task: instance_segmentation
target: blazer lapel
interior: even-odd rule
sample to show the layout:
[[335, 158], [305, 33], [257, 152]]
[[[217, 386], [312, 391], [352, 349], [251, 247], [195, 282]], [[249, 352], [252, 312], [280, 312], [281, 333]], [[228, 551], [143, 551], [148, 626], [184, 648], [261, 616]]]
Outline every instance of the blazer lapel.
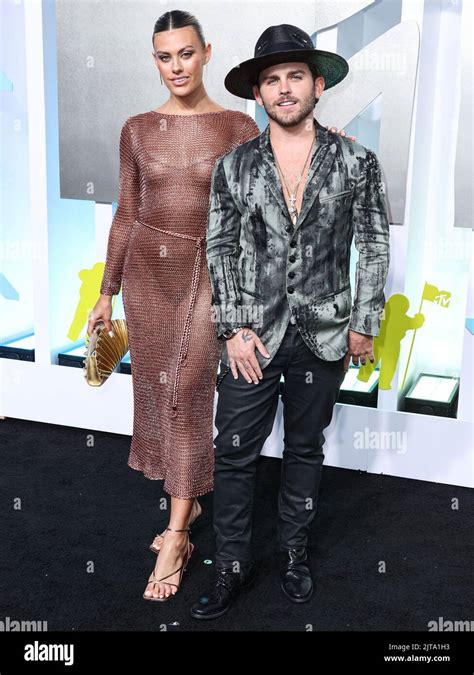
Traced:
[[260, 136], [260, 155], [262, 162], [261, 167], [263, 171], [263, 177], [266, 185], [269, 188], [280, 207], [285, 217], [291, 221], [287, 205], [285, 201], [279, 176], [270, 142], [269, 133], [269, 124]]
[[299, 228], [310, 212], [316, 198], [327, 178], [332, 168], [335, 158], [337, 148], [337, 144], [331, 138], [331, 134], [321, 125], [315, 119], [315, 124], [317, 131], [317, 136], [316, 147], [308, 173], [303, 194], [301, 209], [298, 216], [295, 226], [295, 230]]

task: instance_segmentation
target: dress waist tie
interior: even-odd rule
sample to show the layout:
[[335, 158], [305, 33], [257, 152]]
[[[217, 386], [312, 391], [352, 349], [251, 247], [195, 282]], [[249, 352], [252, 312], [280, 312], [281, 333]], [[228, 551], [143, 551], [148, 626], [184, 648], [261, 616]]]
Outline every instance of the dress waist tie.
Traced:
[[170, 415], [172, 417], [177, 417], [179, 379], [181, 367], [186, 366], [193, 311], [199, 283], [200, 269], [202, 257], [202, 245], [205, 240], [205, 236], [196, 237], [155, 227], [137, 220], [137, 222], [145, 226], [163, 233], [184, 239], [194, 241], [196, 245], [196, 254], [193, 269], [192, 276], [190, 300], [185, 322], [183, 333], [181, 339], [173, 386]]

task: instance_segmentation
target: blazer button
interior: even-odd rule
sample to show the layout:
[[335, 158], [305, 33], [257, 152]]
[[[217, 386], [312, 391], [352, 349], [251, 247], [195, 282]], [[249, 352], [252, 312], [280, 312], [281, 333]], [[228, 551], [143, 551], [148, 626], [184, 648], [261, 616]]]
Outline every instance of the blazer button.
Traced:
[[289, 255], [289, 259], [288, 257], [289, 262], [294, 263], [296, 259], [297, 258], [293, 255], [291, 255], [290, 257]]
[[288, 277], [290, 278], [294, 278], [295, 276], [295, 272], [291, 271], [288, 273]]
[[288, 293], [292, 294], [294, 291], [294, 287], [292, 286], [288, 286], [287, 290], [288, 292]]
[[296, 241], [295, 242], [294, 240], [290, 242], [290, 246], [293, 248], [296, 247], [297, 244]]
[[292, 232], [293, 228], [291, 226], [287, 225], [285, 228], [286, 232]]

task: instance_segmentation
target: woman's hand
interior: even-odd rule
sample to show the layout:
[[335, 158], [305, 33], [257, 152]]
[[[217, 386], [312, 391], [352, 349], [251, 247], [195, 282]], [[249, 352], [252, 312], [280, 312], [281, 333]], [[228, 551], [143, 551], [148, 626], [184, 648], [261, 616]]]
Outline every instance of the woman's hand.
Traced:
[[[356, 138], [355, 136], [347, 136], [346, 132], [343, 130], [342, 130], [338, 132], [342, 137], [346, 137], [351, 140], [355, 142]], [[337, 133], [337, 128], [335, 127], [331, 127], [330, 130], [328, 126], [326, 126], [327, 129], [333, 133]]]
[[90, 336], [94, 329], [95, 324], [102, 320], [108, 333], [112, 331], [112, 326], [111, 322], [112, 310], [111, 296], [107, 295], [101, 295], [99, 299], [89, 315], [87, 330], [87, 335]]

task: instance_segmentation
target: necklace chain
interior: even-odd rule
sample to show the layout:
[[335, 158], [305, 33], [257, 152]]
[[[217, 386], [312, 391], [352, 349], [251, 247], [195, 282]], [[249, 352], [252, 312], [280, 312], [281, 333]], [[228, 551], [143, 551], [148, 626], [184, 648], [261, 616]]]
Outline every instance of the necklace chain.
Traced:
[[296, 208], [296, 196], [301, 179], [304, 173], [314, 145], [316, 140], [316, 135], [312, 142], [303, 166], [303, 168], [298, 177], [295, 187], [292, 191], [289, 188], [288, 183], [285, 177], [277, 157], [273, 144], [271, 144], [277, 167], [281, 176], [283, 183], [288, 195], [290, 203], [289, 213], [293, 224], [295, 224], [298, 216], [298, 212]]

